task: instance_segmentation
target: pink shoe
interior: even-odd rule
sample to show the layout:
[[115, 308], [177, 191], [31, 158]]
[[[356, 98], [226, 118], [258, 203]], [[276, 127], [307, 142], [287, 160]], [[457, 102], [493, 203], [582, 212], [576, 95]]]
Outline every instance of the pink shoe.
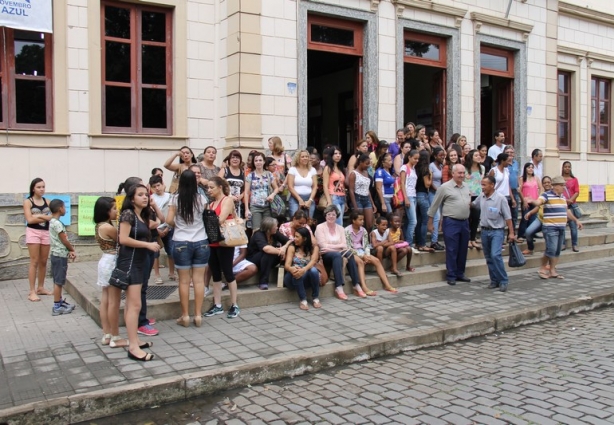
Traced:
[[361, 298], [365, 298], [368, 296], [361, 290], [363, 289], [353, 289], [353, 294]]
[[335, 295], [338, 299], [342, 300], [346, 300], [348, 299], [347, 295], [343, 292], [339, 292], [335, 291]]

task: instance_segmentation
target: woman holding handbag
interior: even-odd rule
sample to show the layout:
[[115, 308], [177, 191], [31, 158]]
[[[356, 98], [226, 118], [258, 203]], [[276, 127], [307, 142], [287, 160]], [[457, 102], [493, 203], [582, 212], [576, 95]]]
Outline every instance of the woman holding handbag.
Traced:
[[188, 327], [190, 322], [189, 309], [189, 301], [190, 281], [193, 281], [194, 293], [194, 325], [200, 328], [202, 321], [202, 305], [204, 297], [204, 282], [205, 268], [208, 262], [210, 253], [206, 232], [203, 222], [203, 212], [206, 207], [207, 201], [203, 195], [198, 193], [198, 187], [194, 173], [188, 169], [181, 175], [177, 194], [173, 196], [170, 202], [166, 223], [174, 228], [173, 239], [173, 257], [179, 277], [179, 294], [181, 309], [181, 317], [176, 321], [180, 326]]
[[[578, 220], [582, 215], [581, 211], [576, 202], [576, 200], [579, 195], [579, 184], [577, 178], [572, 173], [572, 167], [570, 161], [565, 161], [562, 166], [562, 176], [565, 180], [565, 184], [564, 195], [567, 201], [568, 208]], [[578, 228], [576, 222], [568, 219], [568, 224], [571, 232], [572, 248], [573, 252], [579, 252], [578, 243]], [[566, 249], [565, 234], [565, 230], [563, 233], [563, 241], [562, 250]]]
[[144, 270], [147, 257], [147, 251], [159, 252], [160, 248], [157, 242], [151, 240], [149, 225], [151, 210], [149, 206], [150, 199], [147, 187], [141, 184], [130, 186], [122, 206], [122, 211], [119, 221], [119, 247], [118, 251], [116, 269], [124, 273], [128, 285], [125, 289], [126, 297], [124, 314], [129, 343], [128, 356], [131, 360], [144, 361], [149, 361], [154, 358], [153, 354], [144, 352], [143, 348], [151, 347], [152, 343], [142, 343], [138, 336], [138, 319], [141, 306], [141, 289], [144, 279]]
[[251, 217], [253, 232], [257, 231], [260, 227], [262, 220], [267, 217], [271, 217], [271, 212], [270, 205], [275, 195], [279, 194], [279, 189], [272, 173], [264, 169], [265, 161], [266, 160], [264, 154], [260, 152], [256, 152], [253, 157], [254, 170], [250, 173], [246, 175], [245, 192], [244, 200], [246, 219]]
[[[221, 246], [219, 240], [211, 240], [209, 245], [210, 249], [210, 255], [209, 268], [211, 272], [213, 280], [213, 292], [214, 304], [203, 316], [208, 317], [225, 313], [221, 303], [222, 283], [222, 273], [224, 274], [230, 294], [231, 306], [227, 314], [227, 318], [236, 318], [241, 313], [237, 301], [237, 283], [233, 271], [233, 267], [234, 247], [229, 247]], [[230, 190], [228, 183], [218, 176], [214, 176], [208, 181], [209, 196], [212, 200], [209, 209], [215, 212], [218, 218], [220, 226], [234, 217], [234, 200], [229, 196]]]

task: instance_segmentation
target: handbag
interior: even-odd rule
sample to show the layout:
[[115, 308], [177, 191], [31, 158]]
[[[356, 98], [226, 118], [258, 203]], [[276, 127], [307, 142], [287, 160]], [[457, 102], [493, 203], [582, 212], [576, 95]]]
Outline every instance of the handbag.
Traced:
[[526, 264], [526, 260], [522, 252], [518, 246], [515, 242], [509, 242], [509, 259], [508, 263], [509, 267], [522, 267]]
[[316, 268], [319, 272], [319, 284], [321, 287], [326, 285], [329, 279], [328, 273], [327, 273], [322, 259], [320, 259], [315, 265]]
[[237, 217], [236, 210], [233, 209], [233, 219], [227, 219], [220, 227], [223, 240], [219, 242], [221, 247], [235, 247], [248, 244], [248, 238], [245, 229], [244, 219]]
[[220, 226], [219, 221], [217, 214], [206, 205], [203, 211], [202, 215], [203, 225], [204, 225], [209, 243], [218, 243], [222, 241], [223, 237]]
[[401, 188], [401, 182], [399, 177], [398, 176], [395, 180], [393, 187], [394, 189], [394, 193], [392, 199], [392, 204], [393, 208], [400, 208], [404, 203], [404, 197], [403, 192]]
[[181, 173], [182, 172], [178, 171], [173, 174], [172, 180], [169, 189], [169, 193], [174, 195], [177, 191], [179, 186], [179, 180]]
[[323, 210], [329, 205], [325, 195], [323, 194], [322, 194], [319, 199], [317, 207], [318, 210]]
[[[134, 258], [134, 255], [136, 248], [133, 248], [132, 254], [129, 267], [127, 271], [123, 271], [117, 267], [117, 262], [119, 258], [119, 223], [118, 226], [118, 238], [116, 246], [118, 254], [116, 257], [116, 266], [112, 272], [109, 280], [109, 284], [123, 291], [127, 290], [128, 286], [132, 283], [131, 280], [131, 270]], [[135, 213], [134, 234], [134, 238], [136, 241], [137, 231], [137, 219]]]
[[270, 205], [271, 211], [272, 216], [276, 218], [285, 215], [286, 207], [284, 202], [282, 198], [278, 193], [277, 195], [275, 195]]

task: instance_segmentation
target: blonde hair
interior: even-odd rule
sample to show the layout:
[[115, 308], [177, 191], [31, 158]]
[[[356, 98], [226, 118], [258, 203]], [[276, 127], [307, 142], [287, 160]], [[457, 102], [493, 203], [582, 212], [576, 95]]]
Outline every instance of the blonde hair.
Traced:
[[[292, 166], [297, 167], [301, 166], [300, 165], [300, 157], [302, 153], [305, 153], [310, 156], [309, 152], [307, 150], [303, 149], [304, 150], [300, 150], [296, 151], [294, 157], [293, 156]], [[308, 168], [312, 166], [309, 163]]]
[[284, 150], [283, 144], [281, 138], [277, 136], [274, 136], [268, 139], [268, 140], [272, 142], [273, 146], [272, 149], [272, 153], [278, 155], [283, 153], [285, 149]]

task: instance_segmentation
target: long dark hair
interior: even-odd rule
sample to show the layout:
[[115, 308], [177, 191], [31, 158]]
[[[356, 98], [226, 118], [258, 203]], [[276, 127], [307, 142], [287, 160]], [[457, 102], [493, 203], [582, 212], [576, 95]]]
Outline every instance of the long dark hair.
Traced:
[[407, 164], [409, 163], [409, 159], [415, 155], [415, 154], [419, 154], [419, 151], [415, 149], [412, 149], [406, 154], [403, 160], [403, 164]]
[[379, 158], [376, 165], [376, 170], [381, 168], [384, 169], [383, 164], [383, 163], [388, 155], [389, 156], [391, 157], [391, 154], [387, 152], [383, 154], [379, 157]]
[[[191, 162], [193, 164], [197, 163], [196, 157], [195, 157], [193, 152], [191, 148], [187, 146], [183, 146], [178, 150], [181, 151], [184, 149], [188, 149], [192, 155]], [[180, 155], [179, 158], [179, 163], [181, 164], [185, 163], [184, 162]]]
[[[438, 146], [438, 147], [433, 148], [431, 158], [432, 156], [432, 162], [436, 162], [436, 159], [439, 153], [443, 151], [445, 152], [442, 148]], [[444, 161], [445, 163], [445, 158]]]
[[[144, 188], [147, 192], [147, 187], [140, 183], [130, 186], [127, 191], [126, 196], [122, 205], [122, 211], [132, 210], [134, 213], [134, 205], [133, 200], [136, 193], [137, 189]], [[144, 222], [148, 229], [149, 225], [151, 209], [149, 206], [149, 196], [148, 199], [148, 205], [142, 209], [140, 216]]]
[[217, 186], [222, 188], [222, 191], [225, 196], [229, 196], [230, 194], [230, 187], [227, 181], [218, 176], [214, 176], [209, 179], [209, 182], [212, 182]]
[[416, 171], [419, 176], [425, 176], [429, 174], [430, 156], [430, 154], [428, 150], [421, 150], [420, 153], [418, 162], [415, 167]]
[[[300, 234], [303, 238], [303, 244], [301, 248], [302, 248], [305, 255], [311, 255], [313, 251], [313, 244], [310, 231], [306, 228], [302, 227], [297, 229], [295, 233], [296, 233]], [[295, 248], [299, 248], [298, 247], [294, 244]]]
[[138, 177], [129, 177], [123, 182], [119, 184], [117, 192], [117, 195], [120, 195], [123, 191], [127, 194], [132, 187], [141, 183], [142, 179]]
[[[526, 182], [528, 177], [527, 170], [530, 166], [534, 166], [532, 162], [528, 162], [524, 164], [522, 178], [523, 182]], [[532, 176], [536, 177], [535, 174]]]
[[[476, 149], [472, 149], [465, 157], [465, 159], [464, 163], [466, 170], [467, 173], [470, 174], [474, 163], [473, 158], [475, 152], [480, 152]], [[479, 167], [480, 171], [480, 175], [481, 173], [481, 167]]]
[[[326, 165], [329, 167], [330, 173], [332, 173], [334, 169], [335, 165], [335, 163], [333, 159], [335, 152], [335, 151], [339, 151], [340, 154], [343, 155], [342, 151], [341, 150], [338, 146], [333, 146], [332, 151], [327, 159]], [[337, 166], [342, 173], [345, 168], [345, 164], [343, 160], [342, 156], [337, 164]]]
[[45, 181], [41, 178], [37, 178], [33, 179], [30, 185], [29, 192], [29, 197], [32, 198], [34, 194], [34, 188], [39, 182], [43, 182]]
[[575, 178], [571, 170], [571, 165], [570, 161], [564, 161], [561, 168], [561, 176], [563, 173], [563, 169], [567, 163], [568, 164], [570, 165], [570, 176], [571, 178]]
[[203, 207], [199, 203], [199, 199], [198, 186], [196, 180], [195, 173], [188, 169], [181, 174], [177, 194], [177, 213], [187, 224], [192, 224], [194, 220], [194, 214], [196, 208], [198, 211], [198, 206]]
[[114, 198], [108, 197], [99, 197], [96, 201], [94, 208], [93, 221], [98, 224], [98, 223], [109, 222], [110, 220], [109, 213], [115, 204], [116, 202]]

